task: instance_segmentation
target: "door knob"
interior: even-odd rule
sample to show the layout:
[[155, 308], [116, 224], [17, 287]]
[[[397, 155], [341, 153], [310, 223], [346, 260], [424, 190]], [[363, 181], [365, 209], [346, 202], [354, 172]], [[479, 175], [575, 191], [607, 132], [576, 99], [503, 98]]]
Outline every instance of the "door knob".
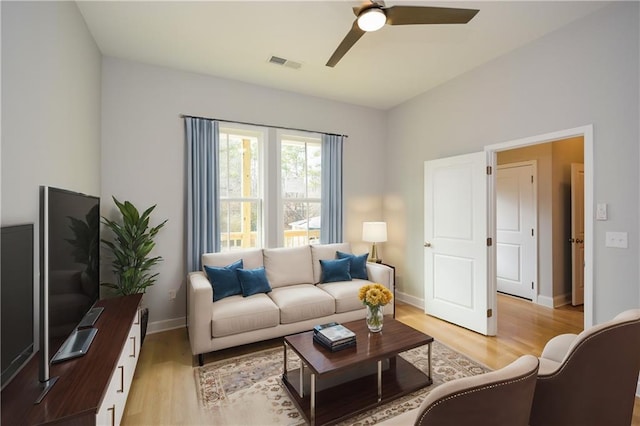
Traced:
[[580, 244], [584, 242], [585, 241], [581, 239], [577, 239], [574, 241], [578, 244]]
[[574, 238], [569, 238], [569, 243], [574, 243], [575, 242]]
[[423, 244], [425, 245], [423, 246], [428, 248], [432, 246], [430, 242], [426, 242]]

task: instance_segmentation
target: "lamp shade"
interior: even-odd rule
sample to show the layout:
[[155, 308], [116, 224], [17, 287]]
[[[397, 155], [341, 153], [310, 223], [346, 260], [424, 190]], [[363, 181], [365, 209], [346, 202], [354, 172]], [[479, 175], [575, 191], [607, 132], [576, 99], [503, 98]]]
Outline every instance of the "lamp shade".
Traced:
[[383, 242], [387, 241], [387, 226], [386, 222], [363, 222], [363, 241], [368, 242]]

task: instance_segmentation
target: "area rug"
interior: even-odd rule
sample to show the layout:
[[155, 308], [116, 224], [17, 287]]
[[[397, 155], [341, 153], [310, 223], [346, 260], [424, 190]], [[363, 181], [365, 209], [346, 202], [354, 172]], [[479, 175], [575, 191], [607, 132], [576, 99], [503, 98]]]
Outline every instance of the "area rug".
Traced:
[[[283, 348], [274, 348], [211, 363], [194, 369], [198, 395], [202, 408], [206, 410], [212, 424], [231, 425], [304, 425], [305, 421], [288, 395], [281, 381], [283, 366]], [[344, 421], [339, 425], [372, 425], [420, 406], [426, 395], [436, 386], [444, 382], [464, 377], [485, 373], [489, 368], [463, 355], [441, 343], [434, 341], [432, 345], [432, 371], [434, 384]], [[399, 354], [425, 373], [428, 371], [427, 345]], [[299, 368], [299, 360], [292, 356], [289, 350], [289, 369]]]

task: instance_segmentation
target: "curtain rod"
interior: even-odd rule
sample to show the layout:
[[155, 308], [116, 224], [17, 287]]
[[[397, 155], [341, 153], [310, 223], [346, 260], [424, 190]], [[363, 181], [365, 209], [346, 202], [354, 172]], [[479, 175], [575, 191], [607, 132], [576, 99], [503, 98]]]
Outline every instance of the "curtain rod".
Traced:
[[335, 136], [339, 136], [347, 138], [350, 137], [347, 135], [334, 133], [295, 128], [270, 125], [232, 120], [217, 119], [215, 118], [197, 116], [182, 114], [179, 116], [182, 118], [197, 118], [201, 119], [214, 120], [219, 122], [230, 123], [235, 123], [239, 124], [257, 126], [271, 128], [290, 130], [314, 133], [318, 133], [330, 135]]

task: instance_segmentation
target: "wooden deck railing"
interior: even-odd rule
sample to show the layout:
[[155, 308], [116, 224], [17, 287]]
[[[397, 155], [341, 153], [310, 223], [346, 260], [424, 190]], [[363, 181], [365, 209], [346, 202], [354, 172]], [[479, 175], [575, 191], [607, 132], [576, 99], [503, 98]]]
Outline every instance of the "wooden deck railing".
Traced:
[[[233, 232], [221, 234], [221, 244], [223, 251], [246, 248], [256, 247], [256, 232]], [[309, 230], [309, 231], [303, 229], [301, 230], [284, 230], [284, 247], [294, 247], [309, 244], [319, 243], [320, 237], [320, 229]]]

